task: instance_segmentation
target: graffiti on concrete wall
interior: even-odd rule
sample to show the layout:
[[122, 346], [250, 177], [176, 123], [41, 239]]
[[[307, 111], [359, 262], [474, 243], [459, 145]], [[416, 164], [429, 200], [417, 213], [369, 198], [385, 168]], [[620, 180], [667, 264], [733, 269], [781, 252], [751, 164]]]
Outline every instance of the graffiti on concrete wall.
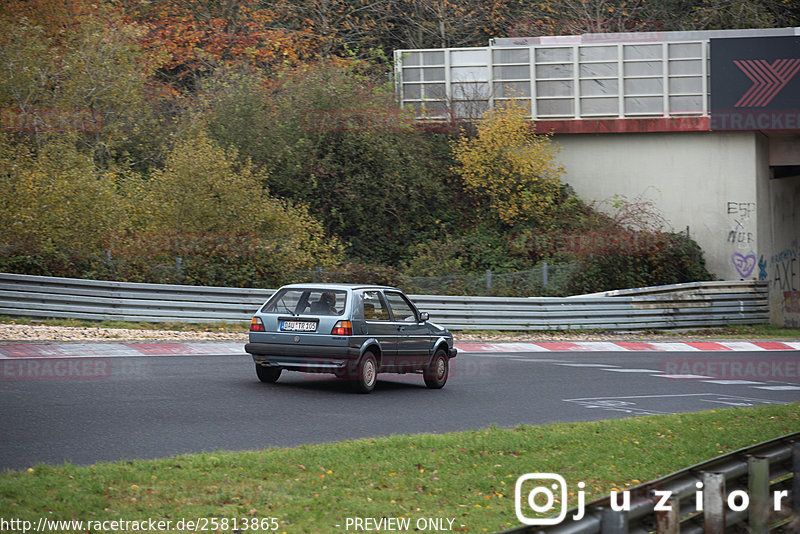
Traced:
[[[768, 279], [772, 287], [780, 291], [800, 291], [800, 249], [800, 245], [797, 240], [794, 240], [791, 247], [769, 257], [768, 267], [768, 271], [763, 278], [759, 277], [761, 279]], [[767, 261], [762, 254], [759, 260], [759, 267], [762, 263], [767, 266]]]
[[741, 278], [747, 278], [752, 275], [758, 262], [756, 254], [752, 250], [755, 240], [751, 225], [756, 209], [756, 202], [741, 202], [729, 201], [726, 205], [726, 213], [730, 221], [729, 229], [726, 239], [727, 243], [733, 246], [736, 250], [731, 256], [732, 265]]
[[788, 291], [784, 293], [786, 311], [795, 314], [800, 314], [800, 291]]
[[751, 222], [756, 210], [756, 203], [752, 202], [738, 202], [728, 201], [726, 210], [728, 216], [731, 220], [731, 226], [727, 236], [727, 242], [736, 245], [739, 249], [750, 248], [754, 240], [754, 235], [751, 228]]
[[783, 322], [784, 326], [794, 328], [800, 328], [800, 291], [783, 291], [784, 307], [784, 311]]
[[771, 293], [778, 299], [771, 298], [771, 308], [775, 306], [775, 310], [779, 312], [773, 320], [786, 327], [795, 328], [800, 328], [800, 245], [796, 238], [790, 247], [767, 257], [761, 256], [758, 263], [760, 269], [767, 272], [759, 273], [759, 279], [769, 280]]
[[758, 264], [759, 270], [758, 280], [764, 281], [768, 279], [768, 274], [767, 270], [768, 266], [763, 254], [759, 258]]
[[748, 278], [752, 273], [756, 265], [756, 257], [755, 253], [751, 251], [746, 255], [737, 252], [732, 255], [731, 259], [736, 270], [742, 278]]

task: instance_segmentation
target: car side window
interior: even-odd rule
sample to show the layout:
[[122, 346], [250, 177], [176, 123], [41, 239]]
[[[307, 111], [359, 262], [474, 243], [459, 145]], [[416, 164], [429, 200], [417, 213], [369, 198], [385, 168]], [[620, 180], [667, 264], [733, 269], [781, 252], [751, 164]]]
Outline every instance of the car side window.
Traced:
[[389, 311], [384, 304], [380, 296], [380, 292], [376, 291], [365, 291], [363, 295], [364, 318], [368, 321], [389, 321], [390, 319]]
[[395, 321], [417, 323], [417, 315], [410, 303], [406, 300], [404, 296], [399, 293], [393, 292], [385, 292], [385, 296], [392, 311]]

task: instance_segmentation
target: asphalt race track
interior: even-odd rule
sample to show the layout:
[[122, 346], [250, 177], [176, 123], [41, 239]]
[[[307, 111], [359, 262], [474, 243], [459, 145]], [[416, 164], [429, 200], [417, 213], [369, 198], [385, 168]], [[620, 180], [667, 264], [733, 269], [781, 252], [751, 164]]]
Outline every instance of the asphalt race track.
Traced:
[[[86, 367], [79, 378], [37, 379], [13, 378], [17, 368], [6, 368], [0, 384], [0, 469], [23, 469], [38, 462], [86, 464], [130, 458], [154, 458], [202, 451], [258, 449], [407, 433], [437, 433], [486, 427], [493, 424], [508, 428], [520, 424], [599, 420], [649, 414], [684, 412], [800, 401], [800, 383], [795, 372], [800, 360], [799, 351], [730, 352], [593, 352], [535, 352], [461, 353], [452, 363], [450, 380], [443, 390], [427, 390], [420, 375], [381, 375], [375, 391], [369, 395], [352, 394], [346, 383], [331, 376], [284, 373], [277, 384], [263, 384], [258, 381], [249, 355], [139, 357], [75, 360]], [[768, 371], [757, 376], [742, 375], [747, 366]], [[711, 377], [696, 371], [728, 369]], [[4, 365], [26, 365], [33, 360], [18, 360]]]

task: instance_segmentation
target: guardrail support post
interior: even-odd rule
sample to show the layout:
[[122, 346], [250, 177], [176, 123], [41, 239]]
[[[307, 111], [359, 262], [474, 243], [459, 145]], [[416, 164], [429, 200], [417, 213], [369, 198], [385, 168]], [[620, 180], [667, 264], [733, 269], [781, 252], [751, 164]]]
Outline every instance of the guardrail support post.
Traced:
[[703, 498], [704, 520], [704, 534], [725, 534], [725, 495], [726, 495], [724, 474], [703, 472]]
[[657, 534], [679, 534], [680, 530], [680, 517], [679, 513], [680, 507], [680, 499], [676, 496], [672, 496], [667, 501], [668, 510], [656, 512], [656, 518]]
[[796, 521], [800, 520], [800, 442], [794, 442], [792, 445], [792, 464], [793, 468], [792, 495], [792, 511]]
[[492, 290], [492, 271], [490, 270], [486, 270], [485, 272], [486, 284], [486, 288], [487, 294], [490, 294]]
[[601, 521], [601, 534], [628, 534], [628, 521], [627, 512], [621, 511], [616, 511], [610, 508], [605, 508], [602, 510]]
[[748, 459], [748, 482], [750, 494], [749, 521], [750, 534], [767, 534], [769, 531], [769, 518], [770, 514], [769, 507], [769, 460], [763, 457], [751, 456]]
[[547, 288], [549, 281], [549, 275], [548, 266], [547, 262], [543, 262], [542, 265], [542, 284], [544, 288]]

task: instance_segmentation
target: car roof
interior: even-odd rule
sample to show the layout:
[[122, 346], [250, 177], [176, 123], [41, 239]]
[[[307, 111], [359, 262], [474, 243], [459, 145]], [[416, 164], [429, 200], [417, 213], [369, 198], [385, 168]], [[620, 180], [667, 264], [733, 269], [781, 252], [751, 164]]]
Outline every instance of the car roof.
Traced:
[[292, 289], [296, 288], [309, 289], [355, 290], [360, 289], [385, 289], [398, 290], [397, 288], [390, 286], [371, 284], [358, 284], [336, 283], [320, 283], [303, 283], [289, 284], [281, 287], [280, 289], [290, 288]]

